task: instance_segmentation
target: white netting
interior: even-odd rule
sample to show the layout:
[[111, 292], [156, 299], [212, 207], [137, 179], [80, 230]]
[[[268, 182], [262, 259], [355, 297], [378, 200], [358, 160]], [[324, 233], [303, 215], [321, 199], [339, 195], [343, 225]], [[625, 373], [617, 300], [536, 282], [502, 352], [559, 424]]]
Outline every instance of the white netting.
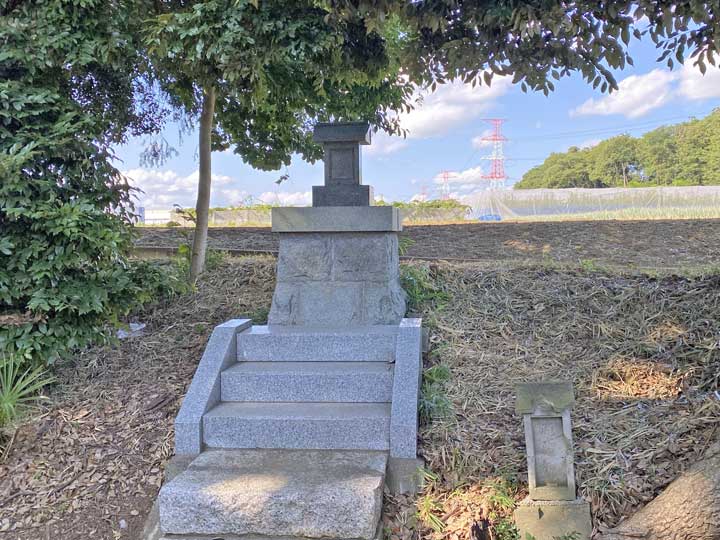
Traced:
[[686, 217], [691, 218], [720, 217], [720, 186], [689, 186], [685, 187], [626, 188], [585, 189], [579, 188], [557, 189], [508, 189], [488, 190], [462, 199], [473, 208], [473, 218], [485, 220], [513, 219], [572, 216], [605, 217]]

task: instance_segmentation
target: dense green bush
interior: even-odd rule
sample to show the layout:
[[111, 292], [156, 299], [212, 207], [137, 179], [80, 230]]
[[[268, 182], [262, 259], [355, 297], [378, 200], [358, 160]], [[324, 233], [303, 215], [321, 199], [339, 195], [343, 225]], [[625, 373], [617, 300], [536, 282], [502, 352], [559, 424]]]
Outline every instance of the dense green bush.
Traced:
[[110, 326], [132, 307], [174, 287], [162, 272], [144, 263], [133, 264], [127, 259], [131, 243], [131, 188], [112, 164], [111, 145], [122, 141], [128, 131], [138, 134], [153, 128], [159, 116], [151, 101], [136, 111], [136, 97], [142, 89], [138, 85], [142, 63], [130, 26], [142, 18], [127, 5], [111, 4], [97, 0], [39, 0], [35, 2], [17, 2], [1, 7], [0, 47], [0, 357], [18, 358], [29, 366], [48, 365], [78, 347], [106, 339]]

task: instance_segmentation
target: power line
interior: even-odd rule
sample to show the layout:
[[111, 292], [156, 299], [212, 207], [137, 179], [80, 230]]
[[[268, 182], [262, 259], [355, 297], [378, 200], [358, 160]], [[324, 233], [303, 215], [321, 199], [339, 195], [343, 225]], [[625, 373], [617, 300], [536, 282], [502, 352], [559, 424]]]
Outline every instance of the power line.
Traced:
[[513, 140], [528, 140], [540, 138], [545, 139], [562, 138], [579, 135], [587, 135], [600, 134], [612, 132], [620, 132], [647, 127], [652, 127], [673, 121], [690, 119], [688, 116], [677, 116], [658, 120], [648, 121], [632, 124], [626, 124], [617, 127], [599, 128], [595, 128], [583, 130], [577, 130], [546, 134], [537, 134], [532, 136], [520, 137], [513, 138]]

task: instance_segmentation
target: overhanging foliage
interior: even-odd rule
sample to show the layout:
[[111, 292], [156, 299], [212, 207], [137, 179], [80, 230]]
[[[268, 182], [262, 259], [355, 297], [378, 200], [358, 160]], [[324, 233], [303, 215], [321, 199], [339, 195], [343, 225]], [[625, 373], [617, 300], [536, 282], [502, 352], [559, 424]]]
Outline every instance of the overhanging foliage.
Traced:
[[0, 353], [41, 364], [54, 361], [76, 347], [106, 338], [106, 326], [140, 299], [147, 299], [144, 278], [149, 278], [150, 286], [163, 287], [164, 279], [144, 266], [131, 266], [126, 257], [130, 247], [131, 191], [126, 182], [112, 164], [109, 143], [122, 141], [128, 129], [140, 133], [156, 123], [159, 110], [151, 105], [140, 107], [138, 79], [142, 61], [131, 26], [138, 13], [97, 0], [48, 0], [21, 3], [5, 13], [0, 31], [0, 278]]

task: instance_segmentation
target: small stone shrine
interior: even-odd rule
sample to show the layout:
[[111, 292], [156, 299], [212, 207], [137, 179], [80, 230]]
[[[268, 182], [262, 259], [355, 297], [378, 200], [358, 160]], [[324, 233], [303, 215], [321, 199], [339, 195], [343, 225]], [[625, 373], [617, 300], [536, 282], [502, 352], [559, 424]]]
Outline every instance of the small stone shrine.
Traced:
[[528, 469], [529, 496], [519, 504], [514, 516], [522, 540], [554, 540], [560, 538], [570, 540], [590, 540], [592, 529], [589, 504], [576, 496], [576, 492], [570, 411], [574, 402], [573, 386], [568, 382], [523, 383], [517, 386], [516, 412], [522, 415], [525, 435]]
[[405, 294], [400, 285], [398, 235], [402, 227], [398, 209], [390, 206], [371, 207], [372, 189], [362, 184], [360, 159], [362, 146], [370, 143], [370, 127], [364, 123], [341, 124], [318, 124], [315, 130], [315, 140], [323, 144], [325, 152], [325, 185], [313, 187], [313, 208], [274, 208], [272, 212], [272, 230], [279, 234], [279, 251], [276, 288], [269, 317], [269, 324], [292, 325], [320, 324], [330, 326], [399, 324], [405, 313]]
[[167, 468], [165, 481], [144, 536], [144, 540], [251, 539], [371, 540], [382, 537], [380, 522], [384, 484], [395, 494], [418, 489], [420, 461], [417, 457], [418, 402], [421, 377], [421, 319], [405, 319], [405, 295], [399, 284], [398, 232], [402, 229], [397, 208], [371, 206], [372, 190], [361, 183], [360, 145], [370, 144], [370, 131], [367, 123], [318, 124], [314, 138], [325, 147], [325, 185], [314, 188], [312, 208], [274, 208], [273, 229], [280, 237], [276, 287], [267, 325], [253, 326], [250, 320], [230, 320], [214, 329], [175, 421], [175, 456]]

